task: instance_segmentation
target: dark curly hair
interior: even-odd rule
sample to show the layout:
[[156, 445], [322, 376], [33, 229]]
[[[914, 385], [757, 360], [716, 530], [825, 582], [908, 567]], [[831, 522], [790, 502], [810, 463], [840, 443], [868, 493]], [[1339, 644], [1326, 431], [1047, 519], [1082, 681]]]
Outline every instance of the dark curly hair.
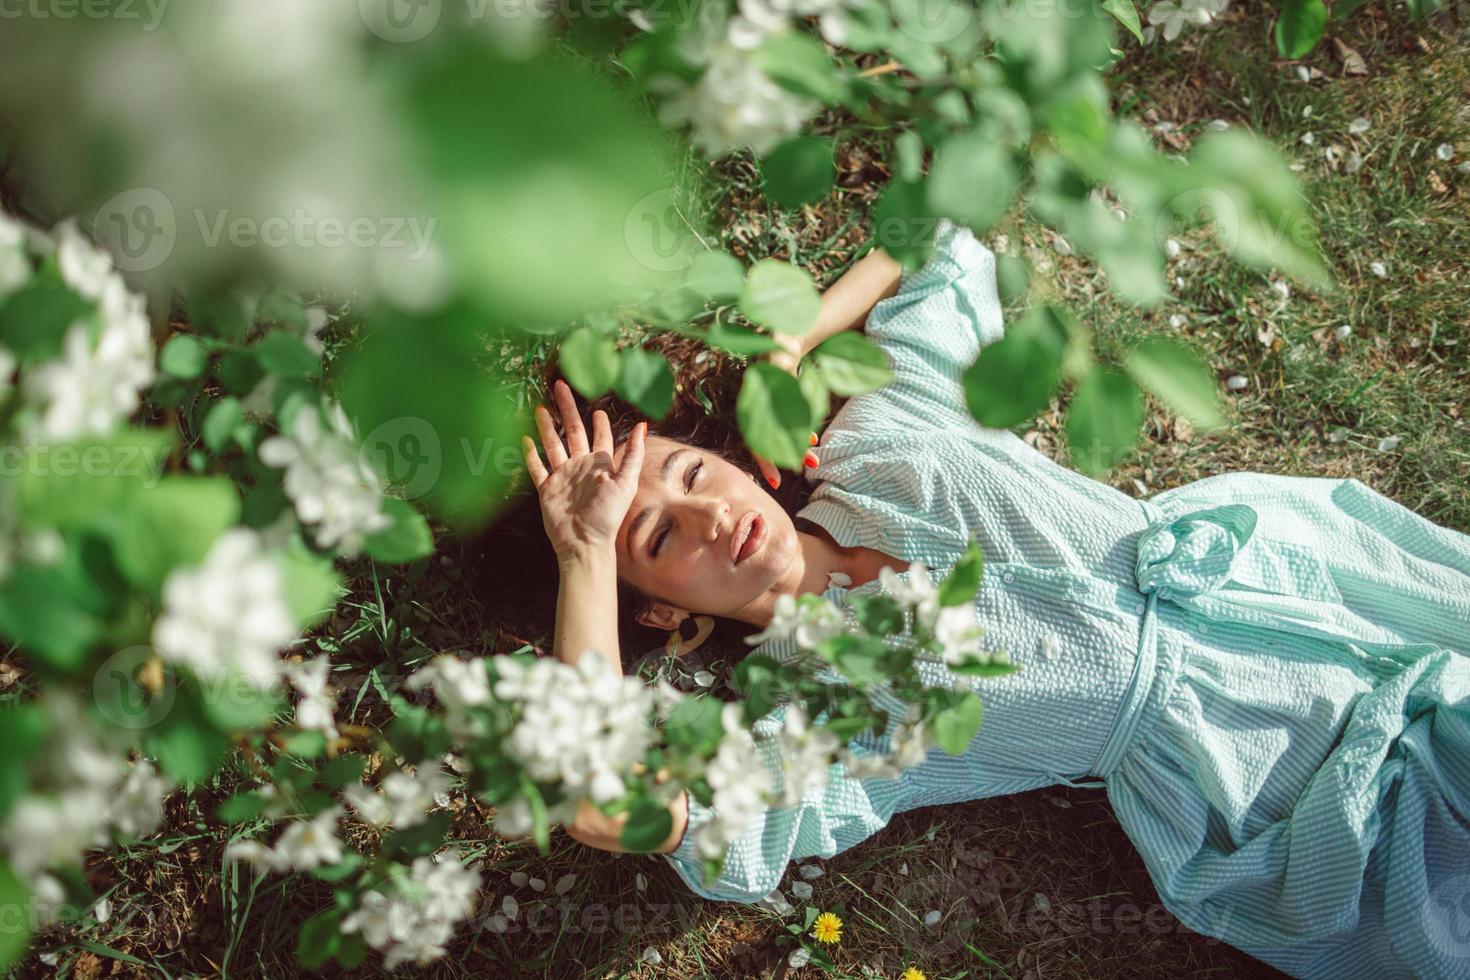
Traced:
[[[550, 651], [559, 578], [555, 555], [546, 536], [535, 491], [524, 485], [491, 527], [469, 544], [472, 580], [491, 620], [505, 632], [545, 653]], [[650, 434], [673, 439], [721, 456], [749, 473], [793, 515], [804, 504], [812, 489], [800, 475], [785, 474], [780, 489], [773, 491], [757, 471], [735, 425], [735, 404], [742, 362], [705, 347], [700, 341], [668, 334], [645, 345], [666, 357], [676, 377], [673, 405], [664, 418], [650, 423]], [[667, 633], [638, 625], [634, 617], [650, 598], [620, 580], [618, 608], [619, 637], [625, 665], [665, 643]], [[612, 393], [590, 401], [575, 396], [585, 420], [597, 409], [607, 412], [616, 443], [621, 443], [645, 416]], [[741, 639], [752, 631], [748, 624], [719, 621], [707, 643], [714, 651], [736, 659], [750, 649]], [[561, 373], [555, 361], [547, 364], [538, 394], [543, 402]], [[686, 637], [694, 628], [685, 623]]]

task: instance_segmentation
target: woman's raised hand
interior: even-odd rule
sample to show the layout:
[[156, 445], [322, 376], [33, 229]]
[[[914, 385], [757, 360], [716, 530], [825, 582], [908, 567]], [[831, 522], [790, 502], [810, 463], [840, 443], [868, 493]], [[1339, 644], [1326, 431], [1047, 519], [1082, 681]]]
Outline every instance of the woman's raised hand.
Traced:
[[544, 404], [536, 408], [536, 421], [547, 460], [544, 464], [531, 437], [523, 438], [524, 459], [538, 494], [545, 530], [559, 559], [565, 560], [592, 550], [611, 549], [634, 496], [644, 455], [647, 423], [640, 423], [627, 440], [618, 459], [607, 413], [595, 411], [592, 421], [593, 435], [590, 443], [570, 388], [561, 380], [555, 384], [553, 395], [565, 432], [565, 445], [556, 430], [555, 420]]
[[[771, 352], [766, 358], [771, 364], [794, 376], [798, 374], [798, 368], [805, 350], [803, 337], [779, 334], [772, 337], [781, 346], [780, 350]], [[760, 472], [772, 489], [777, 489], [780, 485], [780, 471], [773, 463], [757, 454], [752, 454]], [[818, 458], [814, 452], [808, 451], [803, 462], [804, 467], [810, 468], [818, 465]], [[818, 439], [816, 433], [812, 433], [809, 440], [813, 446], [817, 445]]]

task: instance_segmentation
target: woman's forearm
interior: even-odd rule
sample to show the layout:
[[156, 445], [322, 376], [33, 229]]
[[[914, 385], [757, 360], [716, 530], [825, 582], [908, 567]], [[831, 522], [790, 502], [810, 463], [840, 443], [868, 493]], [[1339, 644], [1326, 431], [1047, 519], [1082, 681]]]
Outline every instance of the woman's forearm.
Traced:
[[816, 325], [802, 339], [803, 355], [833, 335], [862, 325], [873, 307], [882, 300], [895, 294], [899, 288], [902, 266], [879, 247], [856, 263], [822, 294], [822, 308]]
[[592, 650], [609, 662], [619, 674], [623, 674], [618, 635], [616, 558], [611, 546], [578, 552], [558, 559], [560, 573], [553, 646], [555, 656], [566, 663], [575, 664], [585, 651]]

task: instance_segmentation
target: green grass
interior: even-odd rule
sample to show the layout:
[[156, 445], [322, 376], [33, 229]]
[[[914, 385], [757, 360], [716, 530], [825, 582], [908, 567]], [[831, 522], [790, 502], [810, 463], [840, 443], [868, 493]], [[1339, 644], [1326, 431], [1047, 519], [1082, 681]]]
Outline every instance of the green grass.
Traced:
[[[1307, 85], [1270, 54], [1263, 12], [1235, 8], [1222, 27], [1131, 58], [1118, 69], [1122, 103], [1147, 123], [1175, 122], [1160, 144], [1178, 150], [1217, 117], [1266, 133], [1298, 161], [1339, 287], [1331, 296], [1294, 290], [1283, 304], [1270, 288], [1270, 277], [1223, 261], [1200, 231], [1184, 234], [1173, 301], [1145, 313], [1118, 303], [1089, 263], [1056, 254], [1044, 228], [1016, 219], [986, 239], [1036, 263], [1033, 289], [1063, 298], [1097, 334], [1105, 357], [1150, 334], [1181, 336], [1203, 354], [1220, 379], [1242, 374], [1250, 385], [1226, 396], [1231, 424], [1218, 433], [1199, 435], [1154, 405], [1141, 451], [1109, 478], [1127, 492], [1149, 494], [1230, 470], [1357, 478], [1444, 525], [1470, 531], [1470, 436], [1463, 415], [1470, 374], [1470, 178], [1455, 167], [1470, 155], [1470, 40], [1448, 36], [1449, 22], [1410, 26], [1399, 11], [1365, 10], [1333, 30], [1366, 58], [1371, 76], [1343, 79], [1326, 48], [1307, 59], [1329, 77]], [[910, 963], [937, 977], [1251, 976], [1270, 972], [1223, 944], [1186, 932], [1160, 905], [1143, 868], [1098, 791], [1057, 789], [903, 814], [866, 844], [822, 864], [813, 902], [845, 919], [844, 938], [834, 954], [844, 976], [896, 976]], [[452, 977], [777, 977], [790, 941], [779, 917], [758, 909], [703, 902], [687, 890], [662, 860], [594, 853], [556, 834], [551, 855], [492, 837], [483, 808], [469, 802], [455, 824], [466, 848], [488, 864], [481, 922], [510, 894], [520, 901], [521, 916], [507, 934], [472, 927], [431, 974]], [[224, 837], [205, 818], [232, 787], [171, 799], [166, 832], [88, 868], [94, 887], [111, 896], [112, 917], [99, 927], [55, 930], [43, 938], [55, 965], [33, 958], [19, 971], [26, 976], [294, 976], [294, 931], [329, 895], [309, 877], [255, 879], [221, 864]], [[412, 571], [363, 578], [317, 643], [353, 670], [341, 703], [347, 712], [378, 671], [408, 670], [435, 651], [509, 652], [525, 642], [490, 623], [450, 541], [442, 558]], [[723, 163], [688, 204], [690, 215], [714, 214], [712, 233], [739, 255], [790, 255], [830, 282], [866, 240], [865, 214], [888, 173], [872, 143], [846, 138], [839, 151], [839, 188], [817, 207], [779, 214], [759, 202], [755, 167], [743, 158]], [[1065, 458], [1057, 405], [1028, 428], [1040, 450]], [[1364, 158], [1357, 174], [1326, 162], [1322, 148], [1335, 144]], [[551, 883], [574, 871], [578, 878], [566, 895], [548, 898]], [[548, 883], [545, 893], [509, 883], [516, 871]], [[1366, 134], [1348, 135], [1348, 123], [1360, 115], [1373, 121]], [[638, 963], [648, 946], [659, 951], [662, 966]], [[1458, 152], [1450, 164], [1434, 157], [1445, 141]], [[1344, 323], [1353, 329], [1344, 341], [1331, 332]]]

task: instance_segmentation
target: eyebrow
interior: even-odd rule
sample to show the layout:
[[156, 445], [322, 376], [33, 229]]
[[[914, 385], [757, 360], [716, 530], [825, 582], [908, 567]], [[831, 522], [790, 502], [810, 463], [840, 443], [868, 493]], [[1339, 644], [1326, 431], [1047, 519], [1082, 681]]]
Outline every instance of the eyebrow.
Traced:
[[[653, 510], [652, 506], [645, 506], [634, 519], [625, 537], [625, 549], [630, 559], [632, 558], [634, 540], [639, 530], [651, 518]], [[660, 472], [660, 478], [663, 482], [667, 483], [673, 470], [677, 458], [692, 452], [685, 448], [680, 448], [666, 457]]]

